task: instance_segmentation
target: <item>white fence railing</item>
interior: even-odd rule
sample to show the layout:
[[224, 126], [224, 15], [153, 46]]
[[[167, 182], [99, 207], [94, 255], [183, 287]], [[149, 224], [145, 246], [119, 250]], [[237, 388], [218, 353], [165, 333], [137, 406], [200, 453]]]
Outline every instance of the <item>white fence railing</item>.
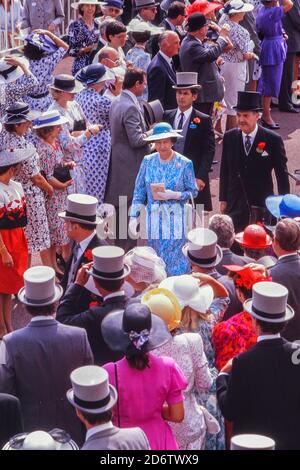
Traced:
[[[23, 11], [23, 4], [24, 0], [0, 0], [0, 52], [2, 56], [15, 49], [21, 47], [22, 43], [18, 38], [19, 34], [17, 31], [17, 25], [21, 23]], [[64, 34], [71, 20], [75, 18], [76, 11], [71, 7], [71, 3], [75, 0], [61, 0], [64, 7], [65, 19], [63, 24], [60, 29], [60, 33]]]

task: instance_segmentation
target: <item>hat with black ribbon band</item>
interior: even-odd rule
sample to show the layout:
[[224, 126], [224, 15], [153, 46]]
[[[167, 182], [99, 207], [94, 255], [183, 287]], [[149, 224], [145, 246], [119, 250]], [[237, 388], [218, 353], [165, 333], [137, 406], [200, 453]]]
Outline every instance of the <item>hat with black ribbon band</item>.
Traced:
[[79, 406], [83, 408], [90, 409], [96, 409], [101, 408], [108, 404], [111, 398], [111, 397], [110, 393], [108, 396], [101, 400], [90, 402], [92, 401], [86, 401], [79, 398], [75, 395], [74, 396], [74, 402]]
[[199, 258], [192, 255], [190, 251], [188, 251], [188, 255], [191, 261], [193, 261], [197, 263], [205, 264], [209, 264], [214, 262], [216, 260], [217, 256], [217, 255], [214, 256], [210, 258]]
[[6, 79], [7, 79], [9, 74], [16, 70], [18, 66], [13, 66], [5, 70], [0, 71], [0, 75], [4, 77]]

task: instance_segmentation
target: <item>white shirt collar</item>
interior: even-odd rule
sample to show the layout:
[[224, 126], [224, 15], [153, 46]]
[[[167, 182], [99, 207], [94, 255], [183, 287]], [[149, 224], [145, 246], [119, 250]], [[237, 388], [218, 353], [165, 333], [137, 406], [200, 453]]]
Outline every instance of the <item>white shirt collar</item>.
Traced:
[[[183, 126], [188, 118], [189, 120], [192, 113], [193, 109], [193, 108], [192, 106], [183, 113], [184, 115]], [[175, 128], [178, 128], [179, 123], [180, 119], [181, 112], [179, 108], [177, 108], [176, 116], [175, 117], [174, 124]]]
[[287, 254], [282, 255], [277, 259], [282, 259], [288, 257], [296, 255], [298, 255], [298, 254], [295, 250], [295, 252]]
[[109, 421], [109, 422], [95, 426], [87, 430], [86, 437], [86, 441], [93, 435], [105, 430], [112, 429], [113, 427], [113, 425], [111, 421]]
[[94, 230], [91, 235], [86, 238], [79, 243], [80, 248], [83, 254], [87, 248], [89, 244], [95, 235], [96, 234], [96, 230]]
[[172, 58], [171, 58], [164, 53], [160, 50], [159, 52], [161, 56], [165, 59], [172, 69]]
[[130, 96], [131, 98], [138, 107], [139, 107], [139, 103], [137, 98], [130, 90], [126, 89], [127, 90], [123, 90], [123, 94], [124, 93]]
[[245, 144], [246, 136], [249, 135], [251, 139], [251, 143], [253, 144], [253, 142], [256, 136], [258, 130], [258, 126], [256, 125], [254, 130], [251, 133], [247, 134], [243, 132], [242, 131], [243, 141]]
[[103, 301], [105, 301], [109, 299], [114, 297], [123, 296], [125, 295], [125, 291], [123, 290], [122, 290], [109, 294], [103, 298]]
[[272, 340], [277, 338], [281, 338], [280, 333], [276, 333], [278, 334], [261, 335], [257, 338], [257, 342], [263, 341], [266, 340]]
[[51, 315], [37, 315], [39, 316], [32, 317], [30, 321], [31, 322], [39, 321], [44, 320], [42, 321], [47, 320], [51, 320], [49, 319], [53, 320], [55, 318]]

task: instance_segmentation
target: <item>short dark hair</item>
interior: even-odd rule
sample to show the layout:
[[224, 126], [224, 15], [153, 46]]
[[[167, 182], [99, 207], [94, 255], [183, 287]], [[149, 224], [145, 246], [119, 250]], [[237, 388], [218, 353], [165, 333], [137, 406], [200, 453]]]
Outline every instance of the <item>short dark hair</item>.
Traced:
[[132, 88], [136, 83], [137, 82], [142, 83], [143, 82], [146, 75], [145, 71], [139, 68], [132, 68], [127, 70], [124, 77], [123, 88], [124, 90]]
[[170, 6], [167, 12], [167, 18], [174, 19], [181, 15], [184, 16], [185, 14], [185, 5], [182, 3], [178, 1], [174, 1]]
[[46, 138], [50, 134], [53, 132], [54, 128], [54, 126], [46, 126], [44, 127], [40, 127], [42, 128], [35, 129], [36, 134], [42, 139]]
[[147, 42], [150, 38], [151, 36], [151, 32], [149, 31], [145, 31], [143, 32], [133, 32], [131, 33], [133, 38], [136, 43], [143, 44]]
[[285, 327], [287, 323], [288, 322], [273, 323], [260, 320], [256, 318], [255, 319], [258, 325], [261, 329], [262, 333], [267, 334], [276, 334], [282, 332]]
[[4, 126], [5, 130], [9, 133], [11, 133], [15, 132], [16, 128], [16, 124], [14, 123], [5, 123]]
[[38, 48], [38, 47], [33, 44], [28, 43], [26, 44], [25, 44], [23, 48], [23, 52], [24, 56], [30, 60], [39, 60], [44, 56], [44, 52]]
[[106, 423], [112, 420], [112, 409], [111, 409], [107, 411], [106, 412], [94, 414], [90, 413], [80, 410], [85, 420], [87, 420], [89, 424], [94, 425], [98, 423]]
[[74, 225], [75, 224], [79, 225], [79, 227], [83, 229], [91, 232], [95, 230], [97, 226], [97, 224], [87, 224], [79, 222], [71, 221], [69, 222]]
[[101, 287], [107, 291], [111, 292], [115, 292], [119, 291], [124, 283], [124, 279], [118, 280], [105, 280], [97, 278], [94, 278], [97, 284]]
[[277, 223], [275, 230], [275, 238], [279, 244], [280, 248], [286, 251], [295, 251], [299, 250], [300, 246], [300, 228], [298, 224], [295, 220], [288, 218], [281, 220]]
[[108, 40], [109, 43], [110, 39], [110, 36], [114, 36], [118, 34], [123, 33], [127, 31], [126, 26], [125, 26], [119, 21], [113, 21], [108, 24], [105, 31], [106, 36]]
[[52, 304], [45, 306], [31, 306], [25, 305], [25, 307], [27, 311], [30, 315], [34, 317], [40, 315], [45, 315], [49, 316], [54, 314], [55, 312], [55, 303], [52, 303]]
[[10, 168], [12, 168], [16, 167], [19, 163], [16, 163], [14, 164], [3, 166], [0, 167], [0, 175], [2, 175], [6, 173]]

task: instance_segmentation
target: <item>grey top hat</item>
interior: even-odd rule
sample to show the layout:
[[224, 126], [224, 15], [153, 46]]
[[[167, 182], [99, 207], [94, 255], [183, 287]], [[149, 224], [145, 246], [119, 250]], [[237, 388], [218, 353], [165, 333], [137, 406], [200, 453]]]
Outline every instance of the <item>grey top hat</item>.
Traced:
[[198, 77], [198, 73], [196, 72], [177, 72], [176, 75], [176, 85], [173, 85], [172, 88], [177, 90], [180, 89], [199, 89], [203, 88], [197, 83]]
[[151, 102], [148, 102], [144, 101], [143, 103], [145, 120], [148, 126], [150, 126], [154, 124], [162, 121], [164, 110], [160, 101], [158, 99]]
[[231, 441], [230, 450], [275, 450], [275, 441], [272, 439], [266, 436], [254, 434], [242, 434], [231, 437]]
[[124, 263], [125, 252], [122, 248], [115, 246], [104, 246], [100, 247], [97, 247], [92, 250], [93, 260], [93, 269], [88, 271], [88, 274], [96, 278], [104, 280], [119, 280], [123, 279], [129, 275], [130, 271], [130, 267]]
[[97, 216], [97, 209], [98, 201], [95, 197], [83, 194], [72, 194], [67, 196], [67, 206], [66, 211], [62, 212], [58, 214], [61, 218], [75, 222], [82, 223], [89, 225], [94, 225], [99, 223], [103, 220]]
[[191, 263], [198, 265], [204, 268], [208, 268], [216, 266], [222, 260], [223, 254], [221, 247], [217, 243], [217, 236], [212, 230], [205, 228], [198, 228], [191, 230], [188, 234], [188, 242], [182, 249], [183, 254], [188, 258]]
[[138, 9], [153, 7], [157, 6], [160, 4], [154, 1], [156, 0], [135, 0], [135, 8]]
[[288, 293], [288, 289], [279, 283], [273, 282], [258, 282], [252, 287], [253, 297], [244, 302], [244, 309], [254, 317], [260, 320], [270, 323], [280, 323], [285, 322], [294, 317], [294, 311], [287, 303]]
[[73, 406], [85, 412], [92, 414], [102, 413], [111, 409], [117, 401], [118, 396], [115, 388], [109, 384], [108, 375], [107, 371], [101, 367], [92, 365], [80, 367], [71, 372], [70, 378], [72, 383], [72, 389], [68, 390], [66, 394], [68, 400]]
[[26, 270], [24, 274], [24, 280], [25, 286], [21, 288], [18, 294], [19, 299], [24, 305], [39, 307], [49, 305], [59, 300], [62, 295], [63, 291], [62, 287], [55, 284], [55, 272], [53, 268], [46, 266], [35, 266]]

